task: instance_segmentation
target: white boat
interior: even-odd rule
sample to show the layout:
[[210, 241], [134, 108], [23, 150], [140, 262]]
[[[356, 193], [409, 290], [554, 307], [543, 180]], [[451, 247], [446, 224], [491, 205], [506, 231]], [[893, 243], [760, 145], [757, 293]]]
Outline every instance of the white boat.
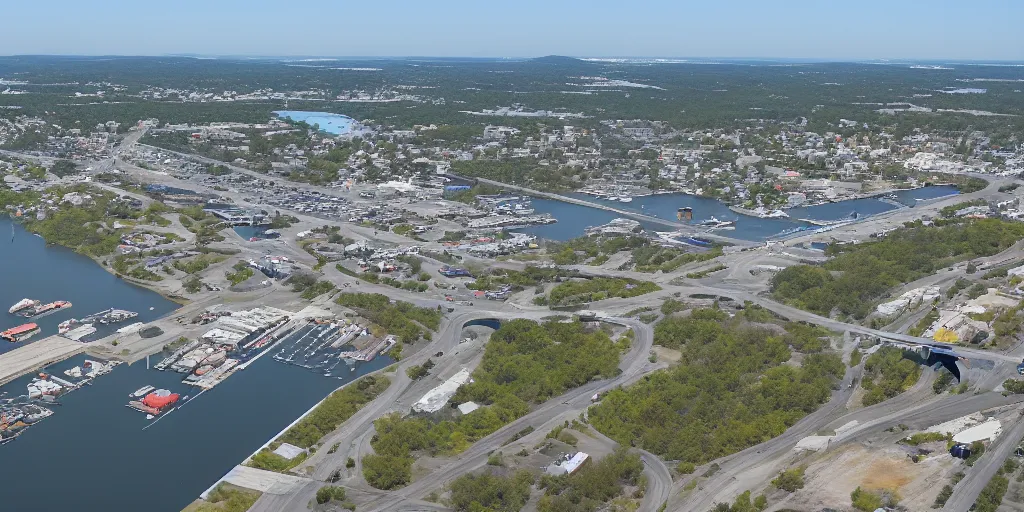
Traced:
[[13, 314], [26, 309], [30, 308], [34, 308], [40, 304], [40, 301], [26, 298], [21, 300], [14, 305], [9, 309], [9, 313]]
[[130, 395], [130, 397], [139, 398], [144, 396], [155, 389], [155, 386], [148, 385], [140, 388]]
[[632, 202], [633, 198], [631, 197], [621, 197], [620, 196], [619, 201], [624, 203], [628, 203]]
[[789, 216], [785, 211], [777, 209], [769, 211], [765, 207], [761, 206], [753, 211], [761, 218], [788, 218]]
[[62, 322], [58, 325], [58, 334], [64, 335], [81, 325], [81, 321], [72, 318]]

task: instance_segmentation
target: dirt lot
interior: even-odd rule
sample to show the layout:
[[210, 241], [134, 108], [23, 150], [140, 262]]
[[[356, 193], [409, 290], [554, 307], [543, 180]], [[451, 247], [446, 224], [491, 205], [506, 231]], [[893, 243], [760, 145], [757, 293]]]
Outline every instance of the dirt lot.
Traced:
[[819, 510], [826, 507], [837, 508], [850, 506], [850, 495], [858, 486], [868, 490], [895, 489], [901, 497], [900, 504], [910, 510], [929, 510], [942, 486], [949, 482], [953, 473], [960, 470], [962, 463], [946, 455], [943, 447], [936, 447], [935, 454], [916, 464], [911, 461], [907, 450], [898, 445], [873, 448], [862, 445], [855, 445], [836, 450], [813, 462], [807, 467], [805, 488], [772, 506], [800, 510]]

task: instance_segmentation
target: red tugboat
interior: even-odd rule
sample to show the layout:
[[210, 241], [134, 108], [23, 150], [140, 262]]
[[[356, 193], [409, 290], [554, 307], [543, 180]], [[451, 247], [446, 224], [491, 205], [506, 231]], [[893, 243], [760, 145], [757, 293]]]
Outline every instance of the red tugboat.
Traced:
[[131, 401], [127, 404], [130, 407], [153, 416], [157, 416], [174, 405], [179, 400], [180, 396], [176, 393], [172, 393], [168, 390], [164, 389], [160, 389], [147, 394], [142, 401]]
[[33, 309], [23, 312], [24, 316], [31, 317], [37, 317], [53, 313], [63, 309], [70, 308], [73, 303], [66, 301], [56, 301], [38, 306]]
[[0, 338], [3, 338], [11, 342], [18, 342], [23, 341], [40, 332], [40, 329], [38, 325], [34, 323], [28, 323], [0, 332]]

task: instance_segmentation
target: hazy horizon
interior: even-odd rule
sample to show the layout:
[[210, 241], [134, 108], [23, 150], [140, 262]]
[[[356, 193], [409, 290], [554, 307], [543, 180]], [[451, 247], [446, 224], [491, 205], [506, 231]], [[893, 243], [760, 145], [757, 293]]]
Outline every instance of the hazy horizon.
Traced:
[[223, 0], [216, 2], [182, 0], [170, 5], [111, 0], [101, 6], [68, 0], [45, 2], [14, 2], [4, 8], [8, 20], [18, 20], [6, 28], [3, 55], [126, 56], [166, 56], [171, 55], [309, 57], [347, 55], [367, 57], [422, 56], [465, 58], [526, 58], [553, 55], [603, 57], [721, 59], [797, 59], [824, 62], [888, 60], [1024, 61], [1024, 33], [1016, 25], [1024, 16], [1024, 2], [992, 0], [979, 5], [943, 0], [928, 3], [868, 0], [853, 4], [842, 3], [780, 4], [741, 0], [726, 3], [650, 1], [629, 4], [600, 0], [585, 3], [523, 0], [513, 6], [454, 0], [427, 4], [397, 0], [383, 10], [373, 4], [310, 0], [285, 4], [268, 0]]

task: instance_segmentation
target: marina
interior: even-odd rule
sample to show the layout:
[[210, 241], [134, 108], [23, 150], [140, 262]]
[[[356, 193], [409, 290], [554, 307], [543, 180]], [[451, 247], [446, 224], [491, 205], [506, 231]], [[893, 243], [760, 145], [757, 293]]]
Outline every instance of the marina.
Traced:
[[280, 344], [280, 349], [275, 352], [272, 358], [277, 362], [300, 367], [325, 376], [341, 379], [355, 370], [357, 363], [373, 361], [378, 355], [386, 354], [395, 344], [395, 338], [391, 336], [380, 338], [373, 337], [361, 326], [354, 324], [341, 325], [336, 323], [314, 323], [301, 329]]
[[54, 412], [50, 407], [62, 405], [61, 399], [72, 392], [92, 383], [93, 379], [107, 374], [122, 362], [116, 361], [106, 362], [86, 359], [81, 365], [63, 371], [65, 379], [44, 371], [27, 377], [23, 393], [19, 394], [18, 386], [6, 386], [0, 389], [0, 442], [6, 443], [23, 434], [27, 428], [39, 420], [51, 416]]
[[[787, 217], [766, 217], [739, 215], [719, 200], [682, 193], [658, 194], [636, 197], [628, 205], [580, 193], [565, 193], [568, 198], [581, 199], [672, 221], [679, 221], [679, 209], [691, 208], [692, 218], [688, 223], [706, 232], [707, 227], [700, 224], [713, 218], [724, 220], [735, 219], [732, 229], [723, 229], [719, 234], [738, 239], [758, 242], [777, 237], [780, 233], [797, 228], [813, 229], [812, 220], [821, 223], [843, 220], [853, 212], [858, 212], [858, 220], [896, 209], [892, 202], [912, 208], [922, 201], [957, 194], [958, 190], [954, 186], [942, 185], [897, 191], [882, 200], [878, 198], [862, 198], [784, 210]], [[604, 225], [622, 216], [614, 212], [547, 198], [531, 198], [531, 206], [537, 214], [550, 214], [558, 223], [523, 227], [515, 230], [549, 240], [564, 241], [584, 234], [587, 228]], [[649, 231], [666, 231], [665, 226], [637, 219], [642, 229]]]
[[[72, 510], [81, 507], [81, 495], [91, 496], [90, 507], [109, 510], [150, 510], [158, 512], [177, 512], [250, 453], [339, 386], [369, 372], [385, 367], [393, 362], [387, 357], [377, 357], [374, 361], [356, 364], [356, 371], [339, 373], [338, 378], [327, 378], [300, 367], [275, 362], [268, 358], [256, 359], [248, 370], [239, 372], [214, 389], [199, 396], [181, 382], [181, 374], [146, 369], [145, 364], [121, 365], [108, 375], [60, 399], [61, 405], [53, 417], [35, 424], [15, 441], [0, 447], [3, 458], [19, 462], [0, 466], [0, 477], [5, 482], [4, 503], [13, 510]], [[64, 493], [47, 492], [53, 485], [36, 476], [57, 465], [69, 467], [95, 456], [96, 446], [104, 446], [105, 472], [85, 472], [63, 485]], [[126, 396], [146, 385], [180, 395], [178, 402], [169, 410], [149, 421], [146, 413], [124, 406], [136, 397]], [[16, 392], [21, 394], [33, 376], [26, 376], [0, 387], [0, 400]], [[85, 357], [77, 356], [44, 370], [51, 375], [63, 375], [63, 371], [83, 365]], [[210, 418], [217, 418], [217, 432], [231, 432], [229, 436], [211, 435]], [[174, 485], [148, 485], [155, 481], [174, 482]], [[196, 454], [202, 454], [202, 464], [197, 464]], [[156, 459], [142, 454], [159, 455]]]
[[[6, 268], [20, 270], [5, 274], [4, 286], [0, 287], [0, 303], [9, 308], [25, 299], [47, 301], [58, 299], [75, 304], [72, 309], [29, 319], [13, 314], [0, 314], [0, 332], [30, 322], [39, 325], [40, 333], [20, 343], [0, 342], [0, 355], [26, 345], [32, 347], [47, 342], [58, 333], [58, 325], [67, 319], [73, 311], [88, 313], [105, 310], [112, 307], [139, 312], [136, 321], [149, 322], [166, 315], [180, 306], [154, 292], [134, 285], [112, 275], [91, 259], [58, 246], [47, 246], [44, 240], [24, 230], [20, 225], [0, 215], [0, 231], [14, 231], [13, 241], [5, 240], [0, 253], [0, 263]], [[62, 342], [49, 343], [35, 354], [18, 355], [18, 361], [0, 361], [0, 384], [8, 380], [9, 371], [14, 373], [23, 361], [33, 360], [41, 364], [51, 362], [57, 353], [75, 352], [85, 348], [72, 346], [82, 344], [61, 337]], [[100, 338], [114, 332], [118, 324], [105, 325], [95, 324], [97, 332], [84, 337], [82, 341]], [[51, 348], [60, 346], [60, 350], [54, 352]]]

